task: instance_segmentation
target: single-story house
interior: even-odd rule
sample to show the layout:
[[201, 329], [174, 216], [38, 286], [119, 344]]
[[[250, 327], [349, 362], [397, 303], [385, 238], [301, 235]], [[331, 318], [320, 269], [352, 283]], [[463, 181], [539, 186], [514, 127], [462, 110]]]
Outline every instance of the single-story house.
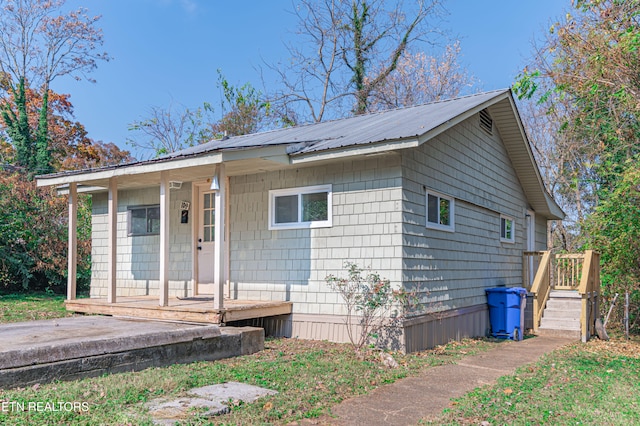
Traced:
[[547, 221], [563, 219], [563, 212], [545, 188], [510, 90], [498, 90], [422, 105], [212, 141], [152, 160], [96, 169], [65, 172], [38, 177], [38, 185], [65, 187], [70, 195], [70, 288], [75, 286], [75, 196], [81, 190], [92, 196], [92, 257], [91, 298], [118, 304], [116, 297], [155, 296], [159, 306], [170, 306], [172, 298], [195, 298], [209, 295], [209, 304], [222, 309], [226, 300], [290, 301], [290, 312], [259, 319], [268, 333], [304, 338], [346, 341], [343, 302], [325, 283], [327, 275], [345, 276], [344, 262], [348, 260], [388, 278], [393, 286], [417, 292], [427, 310], [415, 313], [402, 325], [402, 343], [407, 350], [418, 350], [460, 337], [485, 335], [489, 327], [486, 287], [523, 285], [523, 252], [547, 249]]

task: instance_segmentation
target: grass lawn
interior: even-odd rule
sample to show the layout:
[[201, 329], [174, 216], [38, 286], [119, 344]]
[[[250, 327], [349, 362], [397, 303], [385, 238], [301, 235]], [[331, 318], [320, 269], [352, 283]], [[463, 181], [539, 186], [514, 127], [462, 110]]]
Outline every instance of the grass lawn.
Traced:
[[140, 372], [109, 375], [75, 381], [46, 384], [26, 388], [0, 391], [0, 401], [21, 403], [28, 407], [29, 402], [72, 402], [87, 403], [89, 412], [74, 412], [0, 411], [0, 424], [15, 425], [42, 425], [46, 424], [77, 425], [95, 424], [100, 425], [152, 425], [143, 403], [158, 397], [180, 398], [191, 388], [230, 381], [236, 381], [264, 387], [278, 391], [278, 395], [264, 398], [253, 404], [233, 405], [231, 413], [212, 420], [194, 418], [186, 424], [222, 424], [235, 425], [258, 424], [286, 424], [304, 418], [312, 418], [329, 413], [330, 407], [349, 397], [365, 393], [376, 387], [419, 372], [429, 366], [452, 362], [467, 354], [491, 347], [494, 343], [472, 340], [431, 351], [407, 356], [396, 355], [400, 368], [392, 369], [384, 368], [375, 356], [370, 359], [358, 359], [349, 345], [291, 339], [274, 339], [266, 342], [264, 351], [252, 355], [211, 362], [204, 362], [149, 369]]
[[636, 337], [630, 341], [619, 339], [605, 342], [595, 339], [586, 344], [577, 343], [549, 354], [535, 364], [521, 368], [513, 375], [499, 378], [497, 385], [480, 388], [454, 401], [441, 418], [433, 422], [421, 422], [421, 424], [481, 425], [500, 425], [504, 424], [531, 425], [623, 425], [640, 424], [640, 339]]
[[71, 316], [72, 314], [66, 311], [64, 305], [65, 296], [61, 295], [53, 295], [45, 293], [27, 293], [25, 294], [0, 294], [0, 323], [17, 322], [56, 318]]
[[[154, 368], [134, 373], [116, 374], [67, 382], [59, 382], [9, 390], [0, 390], [0, 424], [15, 425], [68, 425], [75, 424], [152, 425], [143, 403], [158, 397], [178, 398], [191, 388], [230, 381], [237, 381], [269, 388], [278, 391], [278, 395], [265, 398], [254, 404], [234, 405], [231, 413], [214, 420], [214, 424], [285, 424], [304, 418], [312, 418], [329, 413], [330, 407], [349, 397], [365, 393], [374, 388], [417, 373], [430, 366], [453, 362], [463, 356], [491, 348], [495, 343], [483, 340], [468, 340], [462, 343], [455, 343], [426, 352], [404, 356], [395, 354], [400, 367], [394, 370], [383, 367], [375, 353], [364, 359], [356, 357], [350, 345], [292, 339], [276, 339], [265, 342], [265, 350], [257, 354], [212, 362], [203, 362], [160, 368]], [[67, 316], [63, 306], [63, 297], [43, 295], [19, 295], [0, 297], [1, 310], [0, 323]], [[88, 405], [89, 411], [38, 411], [2, 410], [2, 402], [6, 404], [53, 403], [79, 403]], [[211, 424], [211, 420], [194, 420], [187, 424]]]
[[[279, 394], [261, 399], [253, 404], [231, 403], [232, 413], [213, 419], [201, 419], [194, 417], [183, 423], [188, 425], [207, 424], [237, 425], [254, 424], [292, 424], [304, 418], [316, 418], [330, 413], [331, 407], [348, 397], [364, 394], [374, 388], [420, 372], [431, 366], [454, 362], [467, 355], [491, 348], [497, 343], [485, 340], [470, 340], [407, 356], [394, 354], [401, 367], [394, 369], [384, 368], [374, 352], [366, 359], [357, 358], [349, 345], [291, 339], [272, 339], [265, 342], [265, 350], [257, 354], [218, 361], [149, 369], [140, 372], [108, 375], [75, 381], [37, 385], [27, 388], [0, 391], [0, 425], [152, 425], [143, 403], [157, 397], [178, 398], [191, 388], [230, 381], [237, 381], [277, 390]], [[501, 377], [496, 385], [480, 388], [454, 401], [437, 421], [423, 424], [600, 424], [615, 425], [640, 424], [640, 340], [602, 342], [595, 340], [586, 344], [576, 344], [550, 354], [537, 363], [520, 369], [512, 376]], [[0, 322], [16, 321], [64, 316], [63, 298], [43, 295], [0, 296]], [[6, 404], [25, 404], [31, 403], [78, 403], [89, 409], [73, 411], [12, 411]]]

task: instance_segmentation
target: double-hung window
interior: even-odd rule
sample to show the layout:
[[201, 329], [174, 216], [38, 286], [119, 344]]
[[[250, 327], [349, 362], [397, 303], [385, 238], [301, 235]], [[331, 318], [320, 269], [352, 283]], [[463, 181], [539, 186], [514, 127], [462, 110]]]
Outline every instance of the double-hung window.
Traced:
[[274, 190], [269, 191], [269, 229], [290, 229], [305, 228], [328, 227], [332, 226], [332, 185], [322, 185], [320, 186], [314, 186]]
[[451, 232], [455, 231], [454, 214], [454, 198], [429, 190], [426, 191], [426, 227], [430, 228], [443, 230]]
[[515, 242], [515, 236], [514, 223], [514, 219], [508, 216], [502, 215], [500, 217], [500, 240], [503, 242], [507, 242], [511, 243]]
[[128, 208], [128, 236], [153, 235], [158, 235], [160, 232], [160, 209], [159, 205], [153, 205], [149, 206], [133, 206]]

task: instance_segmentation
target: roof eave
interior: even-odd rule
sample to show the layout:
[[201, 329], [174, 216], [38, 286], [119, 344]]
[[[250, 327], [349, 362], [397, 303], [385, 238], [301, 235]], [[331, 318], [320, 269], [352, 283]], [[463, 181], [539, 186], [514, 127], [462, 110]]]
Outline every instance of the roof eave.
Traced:
[[419, 141], [417, 137], [383, 141], [364, 145], [343, 147], [326, 150], [295, 154], [291, 154], [291, 164], [305, 164], [307, 163], [341, 159], [349, 157], [381, 154], [402, 149], [413, 148], [419, 146]]

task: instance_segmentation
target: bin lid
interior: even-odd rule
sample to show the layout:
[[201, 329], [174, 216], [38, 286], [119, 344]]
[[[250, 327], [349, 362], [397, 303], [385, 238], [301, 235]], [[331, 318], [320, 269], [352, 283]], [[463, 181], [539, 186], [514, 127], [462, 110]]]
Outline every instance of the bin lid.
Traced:
[[486, 289], [487, 294], [488, 293], [499, 293], [520, 294], [518, 295], [526, 294], [527, 290], [525, 288], [519, 287], [496, 287], [494, 288], [490, 288]]

